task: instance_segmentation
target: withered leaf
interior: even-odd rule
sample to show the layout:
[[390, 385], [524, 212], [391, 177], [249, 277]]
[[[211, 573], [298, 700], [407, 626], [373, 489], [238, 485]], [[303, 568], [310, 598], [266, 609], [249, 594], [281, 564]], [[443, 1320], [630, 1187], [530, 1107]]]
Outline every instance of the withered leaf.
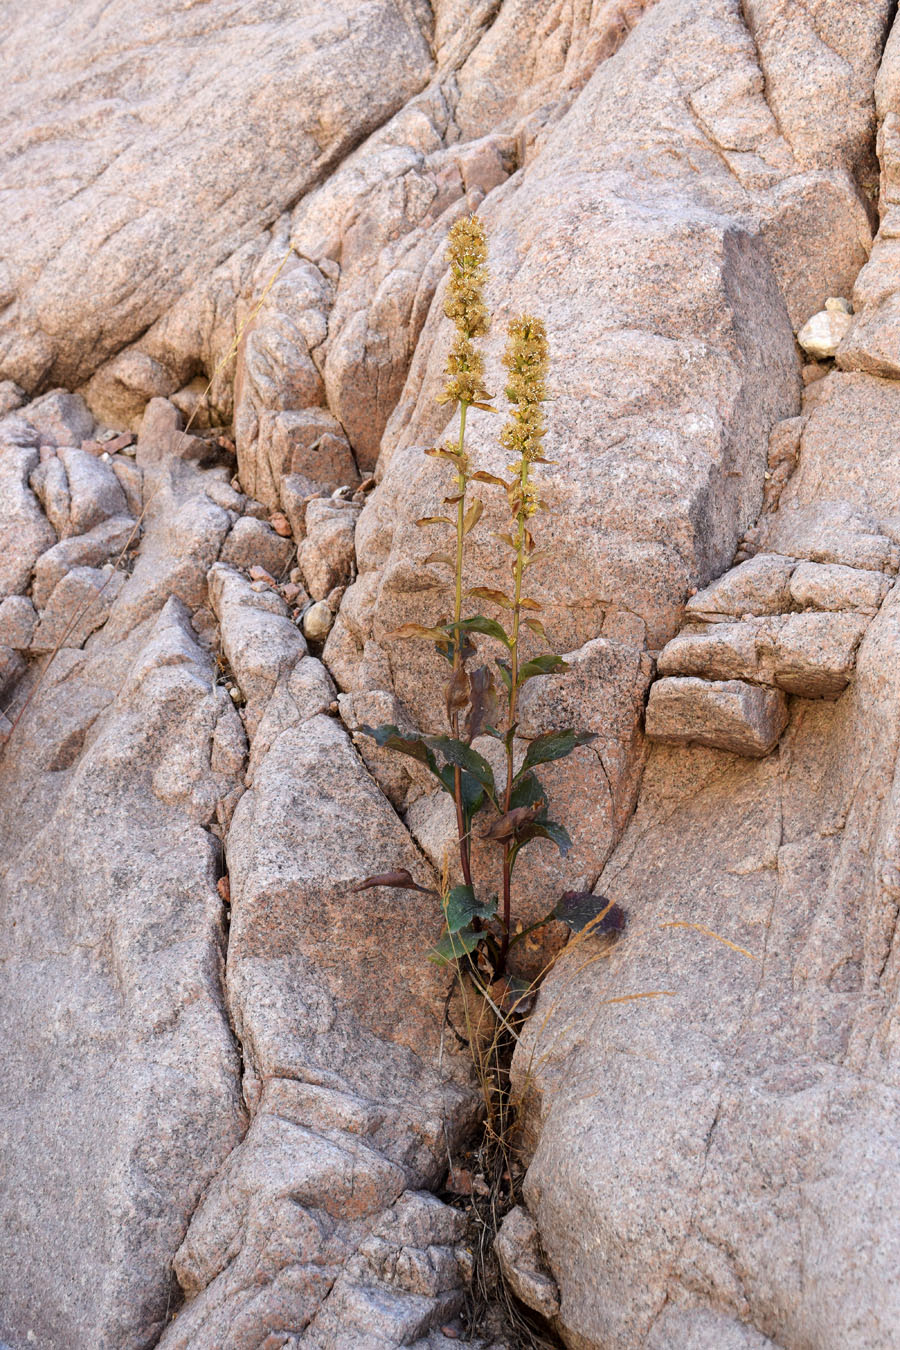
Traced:
[[466, 707], [469, 701], [469, 677], [468, 673], [463, 665], [459, 665], [453, 674], [445, 689], [445, 701], [448, 720], [452, 721], [454, 715]]
[[529, 629], [544, 641], [549, 642], [549, 638], [541, 621], [533, 618], [525, 618], [523, 622]]
[[411, 890], [426, 894], [438, 894], [434, 890], [422, 886], [415, 882], [409, 870], [403, 868], [392, 871], [369, 876], [351, 888], [351, 893], [356, 893], [377, 887], [385, 887]]
[[444, 523], [450, 525], [454, 524], [448, 516], [438, 516], [428, 516], [417, 519], [415, 523], [418, 527], [423, 527], [431, 524]]
[[430, 564], [439, 563], [447, 565], [451, 567], [455, 567], [455, 559], [446, 553], [439, 552], [435, 552], [426, 556], [424, 560], [424, 564]]
[[387, 639], [398, 639], [423, 638], [437, 641], [446, 639], [447, 635], [442, 628], [428, 626], [416, 623], [406, 623], [386, 635]]
[[506, 481], [498, 476], [485, 471], [480, 470], [475, 472], [471, 475], [471, 480], [488, 483], [505, 488], [506, 489], [508, 485]]
[[481, 838], [502, 842], [506, 841], [515, 837], [518, 831], [531, 824], [546, 804], [543, 799], [533, 804], [514, 808], [500, 817], [489, 829], [481, 834]]
[[480, 519], [484, 509], [484, 505], [481, 499], [476, 498], [466, 512], [464, 517], [463, 526], [463, 533], [468, 534], [474, 527]]
[[479, 667], [470, 674], [470, 688], [469, 695], [471, 706], [466, 720], [465, 729], [466, 738], [470, 743], [483, 732], [485, 726], [495, 724], [498, 714], [498, 701], [493, 673], [488, 667]]
[[513, 607], [513, 603], [505, 593], [497, 589], [488, 587], [477, 587], [468, 591], [468, 596], [472, 598], [477, 598], [487, 600], [492, 603], [496, 604], [502, 608], [510, 609]]

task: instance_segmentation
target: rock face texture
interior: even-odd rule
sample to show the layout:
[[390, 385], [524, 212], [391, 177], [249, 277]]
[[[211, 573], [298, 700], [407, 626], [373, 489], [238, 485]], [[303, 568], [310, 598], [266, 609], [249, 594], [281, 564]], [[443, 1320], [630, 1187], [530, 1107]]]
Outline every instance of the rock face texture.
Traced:
[[[46, 5], [28, 31], [7, 6], [0, 19], [13, 74], [0, 96], [8, 181], [0, 211], [0, 1028], [0, 1341], [14, 1349], [371, 1350], [449, 1345], [471, 1267], [463, 1217], [434, 1196], [479, 1110], [468, 1055], [445, 1030], [446, 976], [423, 960], [441, 925], [438, 901], [413, 891], [350, 889], [361, 876], [402, 866], [427, 887], [442, 868], [454, 826], [416, 767], [398, 767], [359, 733], [366, 722], [441, 730], [437, 659], [388, 637], [401, 621], [433, 622], [449, 610], [449, 588], [418, 518], [438, 511], [446, 476], [424, 451], [456, 428], [438, 393], [449, 334], [442, 310], [445, 235], [455, 220], [476, 208], [490, 231], [488, 387], [500, 393], [504, 321], [523, 308], [545, 316], [552, 354], [543, 564], [533, 575], [551, 643], [572, 669], [532, 681], [522, 699], [518, 743], [574, 721], [598, 737], [543, 778], [574, 845], [566, 860], [539, 844], [520, 915], [545, 912], [547, 892], [597, 887], [627, 910], [630, 926], [607, 960], [566, 954], [547, 980], [513, 1062], [528, 1179], [495, 1247], [509, 1286], [574, 1350], [885, 1350], [896, 1343], [900, 1132], [897, 1001], [900, 488], [896, 238], [900, 41], [890, 0], [844, 5], [773, 0], [367, 0], [366, 4]], [[497, 585], [500, 506], [487, 491], [466, 583]], [[503, 470], [493, 417], [472, 410], [469, 448], [483, 470]]]

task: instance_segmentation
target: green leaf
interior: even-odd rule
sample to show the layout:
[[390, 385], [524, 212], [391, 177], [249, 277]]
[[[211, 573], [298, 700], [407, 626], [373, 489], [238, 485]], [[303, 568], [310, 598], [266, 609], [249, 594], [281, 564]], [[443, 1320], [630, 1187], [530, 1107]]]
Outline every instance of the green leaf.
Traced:
[[582, 732], [567, 729], [560, 731], [550, 731], [536, 737], [529, 745], [520, 773], [537, 764], [546, 763], [566, 757], [576, 748], [594, 741], [597, 737], [594, 733]]
[[510, 799], [510, 808], [535, 805], [539, 800], [546, 800], [546, 795], [537, 777], [534, 773], [529, 772], [522, 775], [515, 784]]
[[493, 771], [487, 760], [463, 741], [447, 736], [428, 737], [428, 746], [439, 751], [448, 762], [468, 771], [478, 781], [491, 797], [495, 797], [495, 788]]
[[480, 633], [495, 638], [509, 649], [510, 640], [503, 626], [497, 621], [485, 616], [478, 615], [461, 621], [458, 626], [463, 631]]
[[424, 739], [404, 736], [394, 724], [384, 724], [376, 728], [363, 724], [359, 729], [361, 733], [374, 739], [379, 747], [413, 758], [422, 763], [440, 780], [440, 774], [435, 756], [429, 748]]
[[518, 686], [522, 685], [528, 680], [537, 676], [560, 672], [572, 668], [562, 658], [552, 652], [535, 657], [524, 663], [520, 669], [518, 679]]
[[486, 903], [479, 903], [471, 886], [460, 885], [455, 887], [449, 892], [444, 906], [447, 928], [450, 933], [455, 933], [467, 927], [474, 918], [489, 919], [496, 913], [497, 903], [496, 896]]
[[[460, 776], [461, 794], [464, 814], [467, 825], [484, 802], [485, 796], [484, 787], [469, 773], [462, 769]], [[455, 791], [455, 781], [454, 768], [452, 764], [446, 764], [437, 773], [446, 792], [453, 797]]]
[[549, 916], [563, 921], [577, 934], [590, 926], [592, 935], [603, 935], [621, 932], [625, 925], [625, 913], [619, 906], [612, 903], [607, 897], [589, 892], [567, 891], [562, 896]]
[[438, 965], [443, 966], [449, 965], [470, 953], [476, 948], [483, 935], [469, 927], [464, 927], [456, 932], [444, 935], [435, 946], [427, 954], [427, 959]]
[[566, 829], [558, 823], [547, 819], [537, 819], [519, 833], [519, 847], [535, 838], [547, 838], [556, 844], [561, 855], [565, 856], [572, 847], [572, 841]]

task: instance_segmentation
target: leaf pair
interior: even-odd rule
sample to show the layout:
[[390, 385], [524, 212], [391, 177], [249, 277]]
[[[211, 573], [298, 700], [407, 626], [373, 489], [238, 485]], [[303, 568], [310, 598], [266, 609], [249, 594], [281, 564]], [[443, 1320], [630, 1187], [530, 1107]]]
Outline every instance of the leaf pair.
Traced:
[[492, 918], [496, 912], [497, 904], [496, 896], [487, 903], [478, 902], [472, 886], [458, 885], [451, 890], [444, 901], [444, 910], [447, 932], [428, 954], [428, 959], [439, 965], [447, 965], [460, 960], [474, 951], [485, 935], [481, 925], [482, 921]]
[[[493, 772], [488, 761], [463, 740], [448, 736], [405, 737], [394, 724], [385, 724], [375, 728], [362, 724], [360, 731], [373, 739], [379, 747], [408, 756], [425, 765], [445, 790], [452, 795], [455, 788], [454, 768], [460, 768], [473, 782], [480, 793], [486, 793], [493, 800], [496, 796]], [[481, 803], [469, 787], [469, 804], [473, 813]], [[435, 751], [446, 761], [439, 766]]]

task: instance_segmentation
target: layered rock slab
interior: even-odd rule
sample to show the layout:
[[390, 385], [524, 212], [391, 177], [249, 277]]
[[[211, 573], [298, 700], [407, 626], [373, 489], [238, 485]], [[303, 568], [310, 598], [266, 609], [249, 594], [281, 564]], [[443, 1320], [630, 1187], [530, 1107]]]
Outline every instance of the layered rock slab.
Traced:
[[[15, 77], [6, 87], [2, 113], [4, 139], [15, 177], [4, 232], [3, 321], [0, 348], [3, 373], [30, 390], [49, 378], [71, 387], [89, 377], [100, 361], [140, 335], [187, 288], [303, 194], [349, 150], [425, 84], [432, 70], [429, 9], [422, 4], [377, 0], [361, 5], [283, 4], [257, 3], [236, 24], [226, 3], [161, 15], [152, 7], [46, 8], [34, 29], [12, 28], [8, 50]], [[148, 394], [170, 395], [178, 385], [151, 387]], [[54, 152], [66, 163], [64, 175], [52, 168]], [[306, 93], [300, 105], [295, 94], [298, 80]]]
[[[463, 1061], [440, 1049], [445, 980], [422, 959], [439, 922], [436, 898], [382, 889], [351, 895], [351, 886], [365, 875], [401, 865], [428, 880], [421, 861], [387, 801], [367, 775], [342, 727], [309, 703], [284, 675], [284, 694], [269, 705], [258, 732], [268, 742], [253, 766], [251, 785], [238, 804], [228, 837], [232, 914], [228, 967], [229, 1002], [244, 1055], [243, 1091], [253, 1116], [251, 1129], [204, 1200], [176, 1259], [176, 1270], [190, 1300], [161, 1343], [168, 1347], [257, 1346], [267, 1332], [284, 1331], [301, 1343], [325, 1347], [409, 1344], [459, 1309], [462, 1277], [453, 1247], [462, 1235], [458, 1217], [430, 1197], [417, 1199], [407, 1191], [435, 1183], [443, 1169], [446, 1140], [456, 1137], [473, 1110]], [[260, 608], [260, 623], [279, 623], [279, 617]]]
[[[525, 1191], [560, 1290], [567, 1333], [578, 1346], [681, 1345], [685, 1327], [711, 1307], [723, 1316], [695, 1344], [742, 1344], [743, 1324], [777, 1344], [879, 1349], [891, 1343], [900, 1312], [891, 1268], [898, 1257], [892, 1181], [898, 1174], [897, 980], [896, 791], [898, 609], [891, 600], [873, 622], [860, 651], [856, 686], [838, 705], [806, 704], [776, 756], [751, 765], [704, 750], [652, 752], [636, 816], [602, 878], [604, 892], [632, 913], [633, 929], [608, 960], [583, 969], [588, 948], [548, 982], [515, 1065], [520, 1086], [529, 1067], [530, 1128], [539, 1136]], [[603, 1006], [608, 998], [670, 990], [637, 1002]], [[570, 1219], [575, 1204], [586, 1217], [575, 1231]], [[737, 951], [708, 936], [713, 931], [745, 950]]]
[[5, 1193], [1, 1210], [3, 1290], [0, 1332], [15, 1345], [31, 1337], [47, 1345], [119, 1348], [154, 1344], [173, 1298], [169, 1258], [207, 1182], [243, 1130], [237, 1056], [223, 1007], [224, 918], [216, 888], [219, 846], [203, 828], [231, 781], [210, 766], [209, 744], [219, 722], [237, 717], [193, 635], [185, 608], [173, 600], [129, 641], [98, 659], [66, 648], [43, 690], [9, 743], [2, 766], [5, 852], [2, 883], [4, 981], [0, 1015], [8, 1048], [2, 1065]]

